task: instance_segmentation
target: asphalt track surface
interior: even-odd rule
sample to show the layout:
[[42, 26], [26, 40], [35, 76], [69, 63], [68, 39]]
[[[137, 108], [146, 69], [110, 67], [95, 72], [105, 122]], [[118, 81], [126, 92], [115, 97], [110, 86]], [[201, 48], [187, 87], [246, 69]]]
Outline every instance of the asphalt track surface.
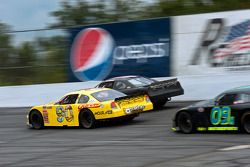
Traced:
[[[185, 103], [169, 103], [163, 109], [157, 110], [142, 114], [133, 121], [129, 123], [104, 123], [101, 127], [89, 130], [77, 128], [49, 128], [41, 130], [34, 130], [27, 128], [25, 124], [27, 108], [0, 108], [0, 166], [21, 166], [25, 167], [32, 166], [62, 166], [107, 167], [117, 167], [121, 166], [128, 167], [156, 167], [189, 166], [187, 167], [201, 166], [205, 167], [209, 166], [224, 166], [226, 167], [237, 166], [241, 167], [250, 166], [250, 135], [242, 133], [205, 133], [187, 134], [175, 133], [171, 131], [171, 120], [175, 111], [184, 106], [190, 104], [190, 102]], [[233, 146], [240, 146], [235, 148], [229, 149]], [[220, 150], [224, 148], [229, 150]]]

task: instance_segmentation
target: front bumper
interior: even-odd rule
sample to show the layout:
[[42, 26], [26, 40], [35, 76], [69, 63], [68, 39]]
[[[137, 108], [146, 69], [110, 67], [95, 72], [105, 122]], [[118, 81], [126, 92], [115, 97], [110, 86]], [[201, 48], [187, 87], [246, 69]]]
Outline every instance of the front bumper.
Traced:
[[26, 126], [30, 128], [32, 128], [32, 126], [29, 121], [29, 114], [27, 114], [26, 117]]
[[176, 123], [174, 119], [172, 121], [172, 126], [171, 130], [175, 132], [179, 131], [180, 130], [178, 126], [176, 126]]

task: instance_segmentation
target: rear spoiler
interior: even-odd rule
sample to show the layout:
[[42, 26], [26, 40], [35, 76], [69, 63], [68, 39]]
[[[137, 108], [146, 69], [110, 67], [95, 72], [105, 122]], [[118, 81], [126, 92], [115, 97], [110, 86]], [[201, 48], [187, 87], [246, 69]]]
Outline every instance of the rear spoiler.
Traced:
[[156, 83], [152, 83], [149, 87], [148, 92], [150, 96], [159, 96], [171, 97], [180, 95], [184, 94], [184, 90], [181, 85], [177, 78], [173, 78], [175, 79], [166, 80], [157, 82]]
[[178, 83], [177, 78], [173, 78], [175, 79], [166, 80], [157, 82], [150, 84], [150, 87], [148, 88], [155, 90], [163, 88], [170, 88], [172, 86], [177, 86]]

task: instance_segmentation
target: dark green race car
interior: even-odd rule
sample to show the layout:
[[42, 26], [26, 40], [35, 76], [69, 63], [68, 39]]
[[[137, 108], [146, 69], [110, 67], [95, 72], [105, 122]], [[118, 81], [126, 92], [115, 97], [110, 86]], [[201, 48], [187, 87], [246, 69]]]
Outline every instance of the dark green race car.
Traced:
[[175, 115], [173, 120], [173, 124], [172, 131], [180, 131], [184, 133], [191, 133], [197, 131], [237, 131], [241, 130], [245, 132], [250, 133], [250, 86], [243, 86], [245, 87], [240, 87], [229, 90], [222, 93], [213, 99], [212, 100], [202, 101], [187, 107], [180, 109]]

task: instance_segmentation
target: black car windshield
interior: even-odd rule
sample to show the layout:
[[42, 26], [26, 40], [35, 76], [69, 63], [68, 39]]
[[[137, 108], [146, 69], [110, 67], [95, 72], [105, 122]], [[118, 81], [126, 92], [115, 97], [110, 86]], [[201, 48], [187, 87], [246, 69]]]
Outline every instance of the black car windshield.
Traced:
[[155, 82], [156, 81], [146, 78], [142, 77], [138, 77], [136, 78], [132, 78], [127, 81], [134, 85], [138, 87], [145, 86], [147, 86]]
[[112, 90], [101, 90], [103, 91], [99, 91], [91, 94], [94, 98], [101, 102], [105, 101], [114, 100], [116, 98], [126, 96], [125, 94], [118, 91]]

